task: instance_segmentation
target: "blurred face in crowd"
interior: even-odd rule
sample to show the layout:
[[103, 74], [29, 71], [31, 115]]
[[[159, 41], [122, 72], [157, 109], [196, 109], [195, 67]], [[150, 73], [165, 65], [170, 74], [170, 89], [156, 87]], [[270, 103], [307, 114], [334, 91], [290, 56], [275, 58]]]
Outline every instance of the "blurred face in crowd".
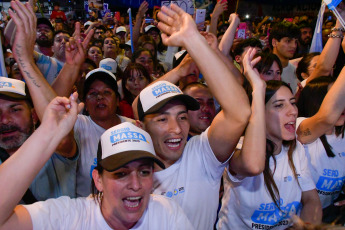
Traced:
[[34, 129], [34, 121], [33, 110], [28, 104], [25, 100], [20, 100], [14, 99], [4, 96], [0, 96], [0, 147], [6, 150], [10, 154], [17, 150], [27, 139], [32, 133]]
[[107, 30], [105, 33], [105, 37], [109, 37], [113, 36], [113, 32], [111, 30]]
[[55, 31], [63, 30], [64, 28], [63, 22], [56, 22], [55, 25]]
[[303, 45], [307, 45], [311, 44], [312, 36], [313, 36], [312, 31], [312, 29], [308, 27], [305, 27], [300, 29], [301, 33], [301, 37], [300, 41]]
[[117, 33], [116, 32], [116, 36], [120, 39], [120, 44], [124, 44], [125, 42], [126, 32], [122, 31]]
[[112, 119], [116, 115], [117, 105], [117, 98], [116, 94], [111, 87], [106, 84], [102, 81], [98, 80], [94, 80], [94, 81], [91, 85], [89, 90], [86, 94], [85, 104], [86, 108], [92, 119], [96, 121], [101, 120]]
[[135, 60], [135, 62], [143, 65], [151, 76], [152, 72], [153, 74], [153, 59], [151, 53], [148, 51], [143, 51]]
[[117, 51], [117, 46], [116, 41], [111, 37], [107, 37], [109, 38], [105, 38], [103, 45], [103, 50], [105, 58], [106, 57], [108, 57], [107, 54], [110, 53], [116, 53]]
[[70, 35], [62, 32], [57, 34], [56, 34], [54, 38], [54, 44], [52, 48], [53, 52], [54, 52], [54, 56], [55, 56], [60, 59], [64, 59], [65, 57], [65, 46], [68, 41], [69, 41]]
[[155, 48], [153, 44], [147, 43], [143, 45], [143, 48], [148, 49], [151, 53], [153, 57], [155, 53]]
[[[248, 47], [245, 47], [242, 54], [240, 55], [236, 55], [235, 57], [235, 61], [240, 64], [241, 67], [243, 67], [242, 61], [244, 58], [249, 49], [253, 47], [250, 46], [246, 46]], [[259, 47], [254, 47], [256, 49], [256, 53], [261, 53], [262, 51], [263, 50]]]
[[11, 78], [13, 78], [19, 80], [23, 80], [23, 77], [19, 68], [18, 63], [14, 63], [11, 68]]
[[272, 65], [268, 71], [263, 73], [260, 73], [260, 77], [265, 81], [273, 80], [277, 80], [280, 81], [281, 79], [281, 71], [277, 62], [275, 60]]
[[102, 56], [102, 52], [100, 48], [96, 46], [91, 46], [88, 51], [88, 58], [89, 58], [95, 62], [97, 66], [99, 66], [99, 62], [101, 61], [103, 57]]
[[160, 37], [159, 32], [153, 29], [151, 29], [147, 34], [152, 37], [156, 44], [157, 45], [158, 45], [160, 41]]
[[53, 44], [53, 32], [49, 26], [45, 24], [40, 24], [37, 26], [36, 35], [36, 42], [39, 46], [46, 47], [51, 47]]
[[297, 47], [297, 38], [294, 38], [284, 37], [279, 41], [276, 39], [272, 39], [273, 53], [277, 55], [280, 59], [290, 59], [293, 57]]
[[127, 80], [125, 85], [127, 90], [135, 97], [139, 95], [139, 94], [149, 83], [149, 82], [145, 77], [141, 71], [136, 69], [133, 69], [131, 73], [131, 75]]
[[99, 28], [95, 30], [94, 35], [94, 39], [104, 39], [105, 35], [105, 33], [103, 29], [99, 29]]
[[200, 109], [195, 111], [193, 111], [189, 110], [188, 112], [190, 127], [190, 131], [188, 132], [192, 135], [198, 135], [200, 134], [208, 128], [212, 122], [216, 114], [214, 100], [208, 88], [206, 88], [199, 86], [193, 86], [184, 91], [184, 94], [186, 94], [194, 98], [198, 101], [200, 105]]

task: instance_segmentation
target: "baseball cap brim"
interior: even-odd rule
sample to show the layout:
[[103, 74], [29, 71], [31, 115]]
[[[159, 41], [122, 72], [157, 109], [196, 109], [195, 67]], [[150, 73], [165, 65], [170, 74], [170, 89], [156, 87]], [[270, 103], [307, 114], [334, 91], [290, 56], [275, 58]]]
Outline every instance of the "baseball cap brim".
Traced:
[[132, 151], [127, 151], [115, 154], [114, 154], [99, 161], [99, 164], [107, 171], [112, 172], [120, 168], [133, 161], [144, 159], [148, 159], [151, 160], [158, 165], [163, 169], [165, 169], [165, 167], [164, 163], [160, 161], [157, 157], [150, 153], [146, 151], [142, 151], [134, 150]]
[[17, 99], [21, 99], [26, 100], [30, 98], [26, 95], [21, 95], [16, 93], [8, 92], [1, 92], [0, 90], [0, 95], [4, 95], [11, 98]]
[[[179, 94], [172, 97], [167, 98], [163, 100], [162, 100], [153, 106], [149, 109], [143, 114], [139, 114], [139, 120], [141, 120], [143, 119], [145, 115], [150, 114], [157, 112], [164, 106], [169, 102], [172, 100], [178, 100], [184, 103], [188, 111], [189, 110], [194, 111], [199, 109], [201, 107], [200, 106], [199, 102], [192, 97], [188, 95], [183, 94]], [[141, 102], [138, 102], [138, 107], [143, 106], [141, 104]], [[138, 108], [138, 111], [143, 111], [142, 107], [141, 109]], [[140, 101], [140, 97], [139, 96], [139, 101]]]

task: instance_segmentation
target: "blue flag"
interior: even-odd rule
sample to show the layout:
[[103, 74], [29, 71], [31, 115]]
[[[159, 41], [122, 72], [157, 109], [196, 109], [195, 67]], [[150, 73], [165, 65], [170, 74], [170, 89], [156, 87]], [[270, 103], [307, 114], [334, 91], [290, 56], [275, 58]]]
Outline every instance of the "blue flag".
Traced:
[[319, 12], [317, 21], [311, 45], [309, 53], [310, 52], [319, 52], [321, 53], [323, 48], [322, 41], [322, 31], [323, 17], [325, 9], [326, 4], [322, 2], [321, 7]]

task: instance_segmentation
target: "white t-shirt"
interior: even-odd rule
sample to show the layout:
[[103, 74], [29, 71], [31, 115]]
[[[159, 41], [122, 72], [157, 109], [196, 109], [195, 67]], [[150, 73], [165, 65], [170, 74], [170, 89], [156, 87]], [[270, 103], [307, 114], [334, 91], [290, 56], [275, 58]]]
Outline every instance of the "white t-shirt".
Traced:
[[[326, 152], [320, 139], [319, 138], [313, 142], [309, 144], [304, 145], [305, 150], [308, 160], [311, 174], [316, 185], [316, 188], [322, 204], [322, 208], [325, 208], [332, 204], [339, 195], [344, 184], [345, 180], [345, 138], [338, 137], [334, 134], [330, 135], [326, 135], [327, 142], [332, 146], [332, 150], [336, 157], [328, 157]], [[297, 120], [297, 128], [305, 118], [299, 117]]]
[[[61, 197], [57, 199], [50, 199], [44, 202], [38, 202], [31, 205], [24, 205], [30, 214], [34, 229], [42, 230], [40, 229], [61, 229], [86, 230], [84, 229], [103, 230], [112, 229], [105, 220], [101, 212], [99, 204], [90, 196], [86, 198], [71, 199], [68, 197]], [[151, 195], [148, 207], [141, 218], [132, 229], [152, 230], [159, 229], [178, 229], [182, 230], [193, 229], [189, 221], [179, 206], [171, 200], [161, 196]]]
[[296, 67], [293, 65], [289, 63], [284, 69], [283, 67], [283, 72], [281, 76], [282, 81], [283, 81], [289, 85], [293, 91], [293, 94], [295, 94], [299, 81], [296, 76], [295, 70], [296, 72]]
[[164, 195], [173, 199], [180, 205], [191, 222], [195, 229], [212, 229], [216, 220], [219, 198], [219, 191], [222, 173], [227, 163], [222, 163], [217, 160], [209, 144], [208, 137], [207, 138], [208, 129], [200, 135], [192, 137], [187, 143], [180, 159], [171, 166], [164, 170], [160, 171], [154, 173], [154, 194]]
[[[77, 197], [87, 197], [91, 192], [91, 185], [92, 173], [93, 169], [97, 166], [97, 152], [99, 140], [100, 136], [107, 130], [98, 125], [92, 120], [90, 116], [78, 115], [78, 117], [74, 127], [74, 135], [76, 142], [78, 146], [78, 150], [80, 154], [78, 161], [77, 178]], [[132, 119], [118, 115], [121, 121], [121, 123], [126, 122], [134, 122]]]
[[[309, 171], [303, 146], [297, 141], [295, 150], [293, 153], [293, 160], [300, 186], [298, 184], [288, 163], [288, 148], [283, 147], [281, 152], [276, 157], [276, 168], [273, 177], [280, 194], [280, 199], [279, 201], [282, 212], [277, 208], [267, 190], [264, 181], [264, 176], [262, 172], [259, 176], [247, 177], [240, 181], [229, 173], [228, 170], [224, 174], [224, 193], [222, 201], [222, 206], [219, 215], [219, 220], [217, 226], [218, 229], [232, 229], [236, 230], [241, 229], [286, 229], [290, 224], [290, 218], [292, 215], [299, 214], [301, 209], [301, 200], [302, 192], [311, 190], [315, 188], [314, 184]], [[272, 157], [269, 164], [272, 171], [274, 170], [274, 162]]]

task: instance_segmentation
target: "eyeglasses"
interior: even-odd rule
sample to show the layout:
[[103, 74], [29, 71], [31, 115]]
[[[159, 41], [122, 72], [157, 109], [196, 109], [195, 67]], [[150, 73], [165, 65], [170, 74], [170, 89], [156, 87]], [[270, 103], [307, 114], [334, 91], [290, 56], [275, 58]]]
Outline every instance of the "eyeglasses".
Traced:
[[99, 98], [100, 95], [100, 98], [111, 97], [113, 94], [113, 92], [108, 90], [106, 90], [102, 92], [97, 92], [95, 91], [87, 94], [86, 98], [91, 100], [95, 100]]

